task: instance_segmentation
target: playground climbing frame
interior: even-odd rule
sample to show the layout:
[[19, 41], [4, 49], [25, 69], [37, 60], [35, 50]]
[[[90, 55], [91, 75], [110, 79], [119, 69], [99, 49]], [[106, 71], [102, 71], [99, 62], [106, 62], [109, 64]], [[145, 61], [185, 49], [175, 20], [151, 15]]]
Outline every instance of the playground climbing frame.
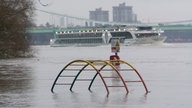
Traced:
[[[72, 91], [73, 91], [73, 86], [74, 88], [76, 82], [79, 81], [88, 81], [89, 83], [88, 90], [91, 91], [91, 88], [97, 76], [99, 76], [107, 92], [107, 95], [109, 95], [109, 88], [117, 88], [121, 87], [125, 89], [127, 95], [129, 92], [127, 83], [135, 82], [139, 82], [143, 85], [146, 92], [147, 94], [148, 92], [148, 90], [146, 85], [143, 79], [139, 73], [132, 65], [125, 61], [121, 60], [73, 60], [63, 67], [63, 68], [59, 73], [54, 81], [53, 86], [52, 84], [51, 92], [54, 93], [54, 89], [56, 85], [66, 85], [70, 86], [69, 90]], [[125, 78], [129, 76], [124, 73], [134, 72], [137, 76], [139, 80], [127, 80], [127, 78]], [[118, 79], [119, 82], [121, 82], [121, 84], [115, 85], [111, 85], [111, 83], [108, 83], [109, 78], [110, 79]], [[94, 74], [90, 76], [87, 77], [91, 77], [89, 78], [86, 77], [88, 76], [83, 76], [83, 78], [81, 77], [80, 79], [80, 75], [84, 72], [91, 72]], [[124, 65], [123, 68], [121, 65], [121, 69], [119, 69], [115, 66], [113, 65], [115, 61], [116, 62], [117, 62]], [[64, 82], [59, 82], [58, 80], [62, 78], [69, 78], [71, 79], [69, 83], [62, 80]], [[115, 73], [115, 76], [114, 76], [109, 73]], [[65, 74], [66, 73], [68, 74]]]

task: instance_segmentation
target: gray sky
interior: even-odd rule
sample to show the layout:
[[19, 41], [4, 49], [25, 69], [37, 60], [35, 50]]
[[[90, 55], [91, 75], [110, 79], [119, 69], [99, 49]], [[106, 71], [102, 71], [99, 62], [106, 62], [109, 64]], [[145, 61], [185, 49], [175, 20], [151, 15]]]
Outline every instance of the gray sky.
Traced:
[[[59, 13], [61, 14], [65, 14], [78, 17], [85, 18], [89, 18], [89, 11], [91, 10], [95, 10], [95, 8], [100, 8], [100, 7], [104, 10], [108, 10], [110, 15], [110, 20], [112, 20], [112, 7], [114, 6], [118, 6], [120, 2], [121, 3], [125, 2], [127, 6], [133, 6], [133, 11], [136, 15], [137, 13], [138, 20], [142, 21], [143, 22], [161, 22], [174, 21], [187, 20], [191, 20], [192, 18], [192, 0], [42, 0], [40, 1], [44, 4], [50, 4], [47, 6], [43, 6], [38, 3], [37, 4], [37, 8], [42, 10]], [[51, 17], [52, 16], [43, 13], [41, 12], [37, 12], [37, 16], [35, 18], [37, 24], [45, 24], [45, 22], [49, 21], [50, 23]]]

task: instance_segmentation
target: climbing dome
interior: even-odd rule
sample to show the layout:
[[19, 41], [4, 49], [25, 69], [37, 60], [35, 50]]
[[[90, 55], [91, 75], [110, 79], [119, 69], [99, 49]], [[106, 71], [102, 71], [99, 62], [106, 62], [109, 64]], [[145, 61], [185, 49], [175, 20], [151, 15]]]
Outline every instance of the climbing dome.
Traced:
[[[120, 87], [124, 89], [127, 95], [129, 92], [128, 85], [127, 83], [135, 82], [142, 83], [147, 94], [148, 92], [148, 90], [146, 85], [143, 79], [136, 69], [130, 64], [122, 60], [74, 60], [70, 62], [59, 72], [52, 86], [51, 91], [53, 94], [54, 92], [54, 88], [57, 86], [69, 86], [69, 90], [72, 91], [73, 91], [73, 87], [75, 86], [77, 81], [85, 81], [89, 83], [88, 88], [89, 91], [91, 91], [91, 88], [97, 76], [101, 80], [107, 92], [107, 95], [109, 95], [109, 88], [120, 88]], [[128, 78], [130, 77], [129, 73], [133, 73], [137, 76], [136, 80], [131, 80], [134, 78]], [[109, 83], [113, 80], [118, 80], [119, 83], [115, 85], [116, 84]], [[114, 65], [115, 63], [119, 63], [121, 66], [120, 68]], [[91, 74], [84, 76], [83, 73], [91, 73]]]

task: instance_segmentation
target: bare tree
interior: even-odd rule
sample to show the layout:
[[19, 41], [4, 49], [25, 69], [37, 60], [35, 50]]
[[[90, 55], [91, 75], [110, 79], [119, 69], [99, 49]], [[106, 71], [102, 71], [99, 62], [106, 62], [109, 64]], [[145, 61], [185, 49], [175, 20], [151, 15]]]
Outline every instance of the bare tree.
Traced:
[[26, 53], [30, 51], [30, 48], [26, 38], [28, 34], [26, 32], [26, 28], [30, 26], [32, 19], [33, 14], [34, 16], [34, 1], [32, 0], [0, 0], [0, 58], [1, 58], [20, 57], [25, 55]]

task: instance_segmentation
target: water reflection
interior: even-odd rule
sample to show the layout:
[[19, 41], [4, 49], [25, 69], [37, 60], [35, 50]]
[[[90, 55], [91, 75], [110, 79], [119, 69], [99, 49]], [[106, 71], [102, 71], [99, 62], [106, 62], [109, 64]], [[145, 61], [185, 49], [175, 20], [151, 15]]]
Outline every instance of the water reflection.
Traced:
[[27, 107], [31, 106], [30, 103], [32, 99], [32, 97], [30, 94], [33, 87], [32, 81], [31, 68], [22, 63], [22, 61], [18, 60], [1, 60], [0, 63], [0, 106], [3, 107]]
[[54, 104], [56, 108], [64, 106], [68, 108], [115, 108], [119, 107], [123, 108], [127, 108], [127, 106], [141, 106], [146, 104], [147, 99], [147, 95], [145, 94], [129, 94], [127, 95], [121, 92], [112, 93], [108, 96], [104, 95], [107, 93], [101, 91], [93, 92], [83, 91], [85, 92], [71, 92], [66, 90], [65, 92], [55, 93], [52, 96], [53, 101], [54, 99]]

